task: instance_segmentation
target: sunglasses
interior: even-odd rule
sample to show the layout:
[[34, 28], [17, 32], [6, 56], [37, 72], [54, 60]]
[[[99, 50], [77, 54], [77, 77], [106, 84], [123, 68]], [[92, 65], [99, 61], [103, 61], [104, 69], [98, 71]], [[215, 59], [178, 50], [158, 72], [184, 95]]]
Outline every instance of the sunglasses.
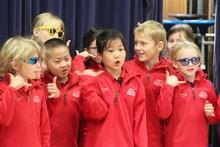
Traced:
[[30, 64], [34, 65], [35, 64], [39, 61], [39, 58], [34, 56], [30, 58], [27, 63]]
[[37, 29], [43, 30], [47, 30], [50, 34], [55, 35], [53, 34], [58, 34], [58, 37], [61, 38], [64, 36], [64, 32], [62, 30], [53, 28], [46, 26], [41, 26]]
[[185, 66], [189, 65], [190, 61], [193, 65], [196, 65], [200, 63], [200, 57], [194, 57], [190, 58], [184, 58], [176, 60], [183, 66]]

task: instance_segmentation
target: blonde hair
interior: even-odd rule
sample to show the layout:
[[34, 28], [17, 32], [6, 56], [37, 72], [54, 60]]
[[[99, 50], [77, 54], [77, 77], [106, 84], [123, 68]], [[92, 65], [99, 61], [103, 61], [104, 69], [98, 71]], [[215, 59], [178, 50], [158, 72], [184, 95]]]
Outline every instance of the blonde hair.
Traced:
[[40, 57], [41, 53], [41, 48], [38, 43], [31, 39], [25, 38], [20, 36], [16, 36], [9, 39], [5, 42], [1, 50], [0, 54], [0, 58], [1, 64], [0, 62], [2, 73], [6, 73], [8, 72], [14, 74], [15, 74], [15, 72], [11, 65], [11, 62], [14, 61], [17, 63], [20, 63], [20, 61], [26, 61], [32, 56], [37, 53]]
[[152, 20], [148, 20], [143, 23], [138, 23], [138, 26], [134, 29], [134, 33], [141, 32], [145, 35], [149, 35], [157, 44], [160, 41], [164, 42], [164, 49], [167, 41], [166, 38], [166, 31], [162, 24], [161, 24], [158, 22]]
[[[33, 29], [38, 28], [42, 26], [46, 26], [51, 27], [56, 29], [59, 25], [61, 27], [60, 29], [64, 32], [65, 32], [64, 29], [64, 23], [61, 18], [60, 18], [57, 16], [53, 14], [48, 12], [43, 12], [45, 13], [41, 13], [34, 18], [32, 26], [32, 30], [35, 30]], [[32, 39], [36, 40], [39, 44], [41, 42], [33, 35], [32, 34]]]
[[177, 56], [180, 51], [185, 49], [188, 48], [186, 49], [196, 50], [199, 56], [201, 56], [201, 53], [199, 47], [194, 43], [190, 41], [179, 41], [181, 42], [177, 42], [171, 52], [171, 57], [172, 61], [175, 61]]

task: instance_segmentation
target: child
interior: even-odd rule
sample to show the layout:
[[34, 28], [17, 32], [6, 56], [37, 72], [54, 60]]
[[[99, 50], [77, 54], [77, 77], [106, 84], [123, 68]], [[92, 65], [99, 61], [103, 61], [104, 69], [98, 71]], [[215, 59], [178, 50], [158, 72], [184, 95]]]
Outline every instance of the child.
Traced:
[[1, 66], [4, 73], [4, 80], [0, 82], [0, 139], [0, 147], [11, 147], [15, 146], [24, 147], [49, 147], [49, 138], [50, 134], [49, 125], [49, 119], [45, 99], [45, 95], [42, 84], [39, 82], [31, 79], [39, 79], [40, 74], [41, 70], [39, 61], [40, 57], [40, 48], [38, 44], [33, 40], [21, 37], [13, 37], [6, 41], [0, 52], [1, 62]]
[[74, 73], [70, 75], [71, 62], [71, 58], [69, 50], [64, 41], [56, 38], [54, 38], [45, 42], [45, 49], [43, 54], [48, 71], [46, 71], [44, 75], [43, 80], [47, 85], [48, 96], [47, 103], [49, 113], [50, 121], [51, 133], [51, 137], [50, 142], [52, 147], [77, 147], [78, 132], [80, 117], [80, 113], [79, 106], [78, 102], [80, 94], [79, 79]]
[[141, 78], [144, 84], [145, 88], [145, 92], [147, 96], [146, 99], [146, 104], [147, 112], [146, 117], [147, 121], [148, 139], [148, 143], [149, 147], [162, 147], [163, 127], [164, 121], [161, 120], [156, 113], [156, 103], [159, 93], [162, 84], [166, 77], [166, 70], [171, 71], [173, 70], [172, 65], [168, 62], [162, 57], [160, 57], [160, 53], [164, 48], [166, 44], [166, 32], [163, 26], [159, 23], [155, 21], [147, 21], [137, 26], [134, 31], [135, 43], [135, 49], [136, 55], [135, 59], [131, 60], [126, 63], [126, 68], [132, 72], [141, 73]]
[[83, 39], [83, 43], [84, 51], [80, 53], [77, 53], [77, 56], [74, 57], [72, 63], [72, 72], [77, 71], [75, 70], [82, 71], [89, 68], [97, 70], [99, 69], [99, 63], [101, 62], [98, 56], [96, 43], [96, 39], [98, 35], [101, 31], [102, 30], [96, 29], [90, 29], [89, 31], [84, 34]]
[[178, 70], [175, 75], [169, 75], [169, 72], [167, 72], [166, 83], [164, 83], [162, 87], [160, 92], [160, 96], [158, 100], [158, 105], [157, 109], [160, 117], [164, 118], [169, 118], [167, 129], [165, 136], [165, 147], [208, 147], [208, 123], [216, 123], [218, 120], [216, 111], [220, 111], [217, 105], [217, 100], [216, 96], [215, 91], [210, 81], [206, 80], [206, 76], [199, 67], [200, 65], [200, 50], [193, 42], [185, 41], [176, 43], [171, 53], [171, 57], [173, 64]]
[[136, 74], [132, 74], [127, 72], [127, 71], [123, 66], [125, 59], [126, 53], [125, 42], [121, 33], [115, 30], [105, 30], [101, 32], [97, 38], [97, 49], [98, 53], [102, 60], [102, 66], [104, 72], [94, 79], [94, 82], [82, 88], [82, 97], [81, 102], [82, 112], [86, 120], [86, 125], [87, 131], [86, 135], [84, 139], [83, 147], [130, 147], [147, 147], [147, 140], [146, 121], [145, 114], [146, 116], [145, 96], [143, 84], [141, 83]]
[[165, 53], [168, 58], [170, 57], [170, 52], [171, 54], [172, 49], [177, 42], [182, 41], [187, 41], [185, 40], [189, 41], [194, 42], [194, 36], [193, 29], [187, 24], [177, 24], [170, 28], [170, 29], [167, 33], [167, 39], [168, 41], [167, 46], [167, 50], [164, 50], [168, 53]]
[[33, 21], [33, 33], [32, 38], [38, 42], [38, 43], [42, 44], [48, 40], [54, 38], [58, 38], [63, 39], [64, 37], [64, 24], [62, 20], [57, 16], [51, 13], [47, 12], [43, 13], [42, 13], [36, 16]]

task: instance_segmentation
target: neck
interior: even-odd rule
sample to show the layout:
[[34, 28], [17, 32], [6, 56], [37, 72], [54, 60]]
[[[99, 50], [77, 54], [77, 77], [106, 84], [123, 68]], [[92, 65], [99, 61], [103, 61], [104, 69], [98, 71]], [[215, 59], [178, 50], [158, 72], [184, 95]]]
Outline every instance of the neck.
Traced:
[[122, 71], [121, 69], [116, 71], [114, 71], [106, 69], [117, 81], [120, 76]]
[[153, 68], [153, 66], [159, 62], [159, 58], [154, 58], [156, 59], [153, 59], [149, 61], [145, 62], [145, 66], [146, 66], [148, 70], [149, 68], [149, 70]]

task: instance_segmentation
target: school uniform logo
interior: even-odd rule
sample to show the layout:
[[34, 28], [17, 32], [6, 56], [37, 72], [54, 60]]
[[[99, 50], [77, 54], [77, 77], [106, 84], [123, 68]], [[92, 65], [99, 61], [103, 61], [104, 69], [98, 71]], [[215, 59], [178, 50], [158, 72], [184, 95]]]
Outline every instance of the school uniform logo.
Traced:
[[133, 88], [129, 88], [126, 93], [127, 95], [135, 97], [133, 96], [136, 96], [136, 92]]
[[80, 96], [80, 91], [78, 89], [77, 91], [73, 91], [73, 94], [72, 92], [73, 97], [79, 98]]
[[208, 96], [207, 92], [203, 91], [200, 91], [199, 93], [199, 97], [205, 99], [209, 98], [208, 97]]
[[156, 86], [157, 86], [161, 87], [162, 85], [162, 83], [163, 81], [159, 79], [155, 79], [157, 80], [154, 80], [153, 84]]
[[38, 96], [34, 96], [33, 98], [33, 102], [38, 103], [40, 103], [40, 97]]
[[16, 97], [15, 100], [17, 102], [21, 101], [21, 98], [20, 97]]
[[185, 93], [181, 93], [178, 95], [182, 98], [189, 96]]
[[104, 88], [106, 87], [102, 88], [101, 87], [101, 91], [104, 93], [109, 91], [109, 88]]

